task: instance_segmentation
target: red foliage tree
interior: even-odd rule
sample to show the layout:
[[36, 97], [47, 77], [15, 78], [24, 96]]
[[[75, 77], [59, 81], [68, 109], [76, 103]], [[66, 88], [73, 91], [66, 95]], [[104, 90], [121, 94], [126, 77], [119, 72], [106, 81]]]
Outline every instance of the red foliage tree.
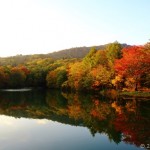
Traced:
[[118, 74], [124, 76], [125, 78], [132, 77], [135, 81], [135, 90], [137, 90], [137, 86], [140, 80], [142, 75], [145, 73], [150, 73], [150, 53], [143, 48], [145, 47], [139, 46], [133, 46], [125, 48], [121, 51], [123, 52], [123, 57], [121, 59], [117, 59], [115, 62], [115, 70], [117, 73]]
[[137, 146], [140, 146], [141, 143], [147, 144], [149, 142], [148, 139], [148, 138], [150, 134], [149, 128], [150, 120], [149, 122], [148, 118], [145, 118], [140, 115], [136, 115], [125, 113], [121, 113], [123, 114], [117, 114], [117, 116], [115, 120], [114, 119], [114, 124], [116, 131], [122, 132], [123, 137], [122, 138], [123, 141], [127, 143], [134, 144]]

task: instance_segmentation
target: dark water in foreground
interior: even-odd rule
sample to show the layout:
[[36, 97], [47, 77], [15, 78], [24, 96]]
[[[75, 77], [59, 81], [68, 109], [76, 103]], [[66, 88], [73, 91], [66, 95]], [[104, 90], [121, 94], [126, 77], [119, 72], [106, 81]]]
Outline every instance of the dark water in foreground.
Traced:
[[0, 150], [101, 150], [132, 150], [145, 149], [140, 147], [143, 143], [147, 149], [150, 147], [150, 101], [142, 101], [139, 99], [126, 100], [122, 99], [114, 100], [102, 97], [98, 97], [94, 95], [82, 95], [65, 93], [61, 93], [57, 91], [50, 91], [38, 90], [30, 91], [1, 91], [0, 94]]

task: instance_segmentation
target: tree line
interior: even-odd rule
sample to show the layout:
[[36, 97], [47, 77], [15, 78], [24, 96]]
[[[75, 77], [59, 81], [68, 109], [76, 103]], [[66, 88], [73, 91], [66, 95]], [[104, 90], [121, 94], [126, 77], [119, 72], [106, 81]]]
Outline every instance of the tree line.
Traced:
[[114, 88], [120, 90], [137, 90], [141, 89], [145, 90], [150, 87], [150, 43], [140, 46], [129, 46], [123, 47], [119, 42], [115, 42], [109, 44], [102, 49], [97, 49], [93, 47], [89, 52], [84, 58], [57, 59], [47, 58], [37, 58], [31, 59], [23, 63], [18, 64], [14, 65], [0, 65], [0, 88], [10, 88], [33, 87], [40, 87], [55, 88], [65, 90], [72, 90], [77, 91], [88, 90], [92, 90], [97, 91], [110, 88]]

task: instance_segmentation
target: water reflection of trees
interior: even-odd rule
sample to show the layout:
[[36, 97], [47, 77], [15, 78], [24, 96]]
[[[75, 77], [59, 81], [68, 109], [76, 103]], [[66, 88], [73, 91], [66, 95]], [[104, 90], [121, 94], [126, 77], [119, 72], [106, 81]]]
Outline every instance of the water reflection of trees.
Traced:
[[149, 127], [150, 125], [150, 116], [149, 112], [150, 108], [149, 109], [150, 102], [143, 102], [136, 99], [128, 100], [124, 100], [118, 99], [117, 101], [105, 99], [104, 97], [99, 97], [92, 95], [85, 95], [69, 93], [61, 93], [57, 91], [46, 91], [36, 91], [21, 93], [7, 93], [0, 92], [0, 114], [10, 115], [16, 117], [39, 118], [45, 118], [64, 123], [74, 125], [87, 127], [93, 136], [97, 133], [103, 133], [107, 135], [109, 139], [114, 141], [116, 143], [123, 141], [138, 146], [142, 143], [148, 144], [150, 141], [149, 135], [150, 135]]
[[118, 131], [122, 132], [122, 140], [127, 143], [134, 144], [137, 146], [140, 146], [142, 142], [143, 143], [146, 144], [150, 143], [150, 132], [149, 128], [150, 124], [149, 105], [150, 104], [149, 102], [145, 102], [139, 101], [135, 99], [130, 100], [122, 103], [125, 103], [123, 104], [120, 103], [114, 102], [113, 107], [116, 109], [117, 113], [113, 123], [115, 126], [116, 131]]

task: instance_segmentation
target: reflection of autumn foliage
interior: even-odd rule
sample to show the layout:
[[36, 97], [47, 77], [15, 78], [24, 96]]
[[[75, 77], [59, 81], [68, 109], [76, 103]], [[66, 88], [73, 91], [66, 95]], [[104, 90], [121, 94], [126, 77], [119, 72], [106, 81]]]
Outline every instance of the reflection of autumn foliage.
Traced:
[[18, 105], [10, 107], [10, 110], [21, 110], [26, 109], [27, 104], [26, 106], [25, 104], [23, 105], [18, 106]]
[[83, 115], [84, 113], [82, 109], [81, 102], [80, 103], [79, 98], [77, 94], [73, 95], [73, 100], [70, 104], [69, 102], [68, 109], [68, 114], [70, 117], [75, 119], [75, 120], [79, 119], [83, 119], [84, 116]]
[[81, 105], [77, 105], [73, 106], [74, 105], [70, 106], [69, 105], [68, 110], [69, 116], [74, 118], [76, 120], [81, 118], [82, 116], [82, 112], [80, 106]]
[[93, 101], [94, 103], [93, 108], [91, 110], [90, 114], [94, 117], [100, 120], [105, 120], [107, 117], [111, 112], [110, 105], [108, 105], [108, 104], [104, 102], [100, 102], [99, 100], [95, 100]]
[[123, 141], [128, 142], [126, 143], [134, 144], [138, 146], [142, 143], [149, 143], [148, 138], [150, 134], [149, 125], [150, 127], [150, 121], [147, 119], [143, 117], [136, 115], [136, 116], [130, 113], [131, 114], [121, 113], [123, 114], [118, 114], [115, 120], [114, 121], [115, 129], [118, 131], [122, 132], [123, 136]]
[[[137, 146], [140, 146], [141, 143], [149, 143], [149, 138], [148, 140], [150, 133], [149, 129], [150, 123], [149, 118], [144, 115], [144, 117], [141, 113], [145, 111], [145, 107], [141, 112], [140, 109], [141, 106], [140, 103], [135, 99], [131, 100], [125, 101], [115, 101], [111, 104], [114, 109], [115, 109], [116, 113], [116, 117], [113, 121], [114, 127], [115, 125], [115, 130], [122, 133], [122, 140], [127, 143], [133, 144]], [[146, 108], [146, 112], [147, 112], [147, 108], [149, 110], [147, 106]]]
[[142, 143], [149, 143], [148, 139], [150, 134], [149, 129], [150, 124], [149, 117], [149, 109], [145, 103], [139, 102], [135, 99], [129, 100], [122, 100], [118, 98], [118, 101], [110, 100], [105, 100], [96, 95], [90, 95], [86, 94], [86, 95], [70, 93], [60, 93], [57, 91], [50, 91], [45, 94], [41, 92], [36, 93], [36, 95], [34, 98], [34, 92], [28, 93], [24, 95], [20, 94], [10, 93], [6, 95], [6, 93], [2, 94], [1, 92], [0, 101], [0, 114], [11, 115], [17, 117], [41, 118], [45, 118], [69, 124], [87, 127], [93, 136], [97, 133], [102, 134], [106, 134], [111, 141], [112, 139], [115, 143], [119, 143], [122, 139], [125, 142], [139, 146]]
[[131, 102], [131, 99], [130, 101], [126, 101], [125, 104], [125, 106], [120, 105], [119, 106], [117, 101], [115, 101], [111, 104], [112, 108], [114, 108], [117, 113], [120, 114], [124, 113], [124, 111], [131, 112], [132, 112], [136, 113], [137, 107], [136, 101], [134, 98]]
[[121, 114], [122, 112], [122, 106], [118, 106], [116, 101], [115, 101], [111, 104], [112, 108], [114, 108], [118, 114]]

